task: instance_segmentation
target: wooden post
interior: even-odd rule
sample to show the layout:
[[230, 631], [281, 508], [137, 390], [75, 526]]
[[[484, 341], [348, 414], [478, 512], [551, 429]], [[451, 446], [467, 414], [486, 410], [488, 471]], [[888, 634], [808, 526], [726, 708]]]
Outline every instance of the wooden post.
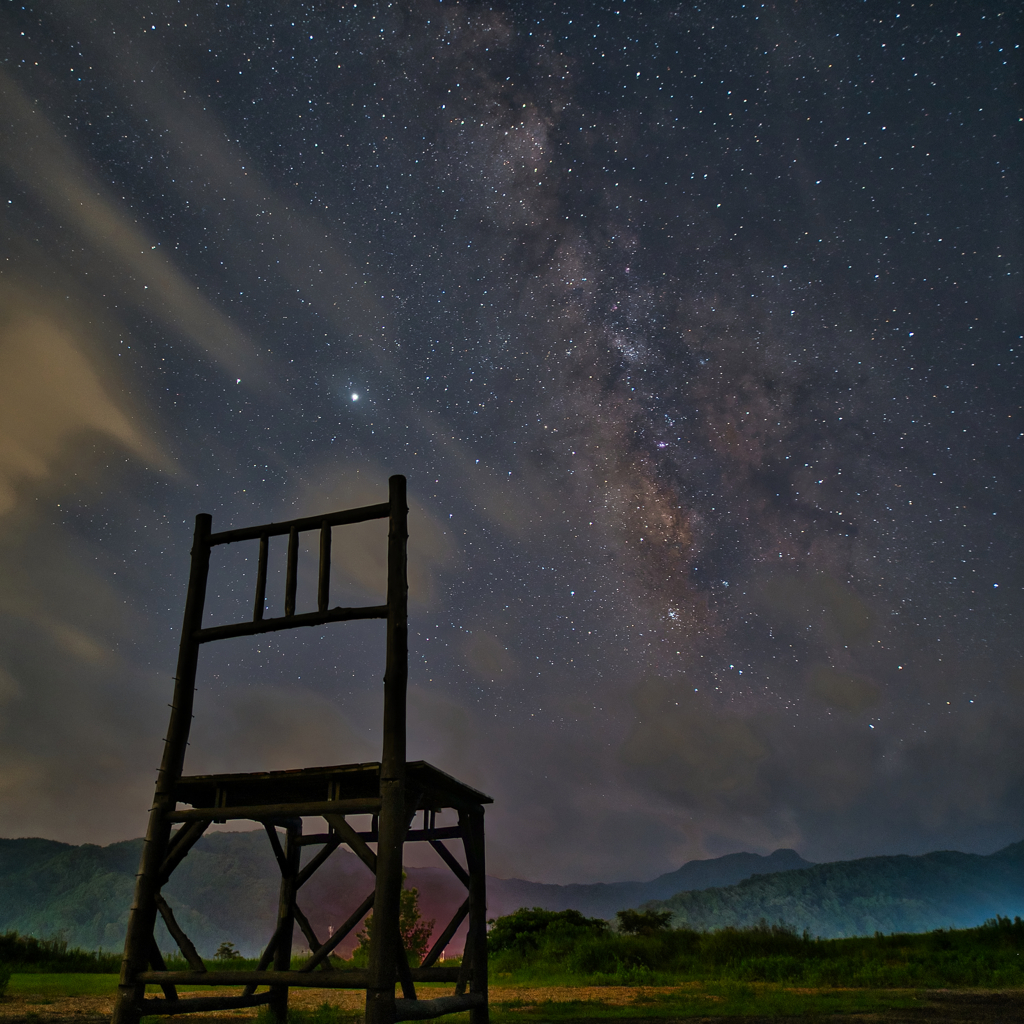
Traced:
[[402, 879], [403, 844], [408, 825], [405, 803], [406, 762], [406, 697], [408, 674], [408, 630], [407, 617], [408, 591], [406, 567], [407, 525], [406, 479], [402, 476], [392, 476], [389, 481], [389, 514], [386, 663], [384, 686], [383, 746], [380, 779], [381, 808], [379, 823], [376, 883], [369, 961], [369, 982], [366, 998], [366, 1024], [393, 1024], [395, 1017], [395, 986], [400, 946], [399, 922]]
[[[296, 880], [299, 870], [301, 846], [298, 840], [301, 835], [302, 826], [301, 819], [287, 822], [287, 839], [282, 866], [282, 876], [279, 899], [277, 941], [274, 952], [274, 971], [290, 971], [291, 959], [296, 889]], [[287, 1024], [288, 985], [271, 985], [271, 997], [268, 1003], [269, 1011], [276, 1024]]]
[[138, 1024], [141, 1017], [145, 986], [136, 982], [136, 975], [147, 968], [157, 912], [156, 898], [160, 888], [160, 871], [169, 844], [171, 824], [166, 815], [175, 808], [174, 790], [182, 772], [191, 724], [199, 646], [195, 635], [201, 628], [209, 568], [212, 517], [207, 514], [198, 514], [196, 520], [190, 570], [171, 712], [153, 805], [151, 809], [128, 923], [123, 961], [112, 1020], [112, 1024]]
[[471, 960], [470, 993], [483, 996], [483, 1005], [470, 1009], [470, 1024], [489, 1024], [489, 1012], [487, 1002], [488, 984], [487, 967], [486, 886], [484, 823], [483, 807], [477, 807], [470, 811], [459, 813], [469, 874], [469, 925], [465, 955]]

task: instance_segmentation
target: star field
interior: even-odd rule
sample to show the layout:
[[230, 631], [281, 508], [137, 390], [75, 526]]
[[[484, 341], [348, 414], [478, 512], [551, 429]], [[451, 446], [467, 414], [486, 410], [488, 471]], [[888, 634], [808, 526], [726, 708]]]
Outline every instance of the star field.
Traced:
[[[793, 846], [812, 861], [949, 847], [985, 853], [1022, 836], [1024, 682], [1021, 667], [1021, 116], [1019, 14], [997, 5], [378, 3], [264, 5], [161, 3], [143, 9], [110, 0], [94, 6], [26, 3], [3, 11], [3, 278], [0, 289], [0, 805], [6, 833], [106, 842], [140, 833], [170, 692], [193, 515], [210, 511], [216, 529], [381, 500], [389, 473], [406, 473], [412, 502], [410, 756], [423, 757], [497, 798], [488, 822], [491, 871], [557, 882], [649, 877], [692, 857]], [[315, 635], [231, 642], [203, 657], [189, 770], [244, 770], [375, 759], [383, 646], [376, 625], [356, 622]], [[379, 593], [383, 536], [370, 525], [336, 537], [338, 601]], [[242, 550], [214, 564], [207, 622], [247, 613], [255, 554]]]

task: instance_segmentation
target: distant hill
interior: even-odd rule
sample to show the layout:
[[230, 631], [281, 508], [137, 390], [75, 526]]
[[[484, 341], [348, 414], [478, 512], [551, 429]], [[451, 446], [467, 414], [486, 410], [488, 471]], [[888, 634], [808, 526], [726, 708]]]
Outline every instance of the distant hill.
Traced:
[[[142, 839], [105, 846], [77, 846], [41, 839], [0, 839], [0, 931], [14, 930], [39, 937], [64, 936], [72, 946], [112, 951], [122, 947]], [[222, 941], [229, 940], [249, 955], [261, 950], [274, 928], [279, 873], [264, 832], [212, 833], [201, 840], [178, 869], [164, 890], [177, 918], [203, 954], [210, 955]], [[689, 863], [652, 881], [563, 886], [512, 879], [488, 878], [488, 914], [493, 917], [509, 913], [525, 905], [554, 910], [577, 909], [587, 915], [613, 918], [616, 911], [691, 888], [730, 885], [757, 872], [785, 870], [809, 865], [792, 850], [780, 850], [767, 857], [745, 853]], [[331, 925], [343, 920], [372, 888], [372, 876], [354, 855], [339, 849], [302, 890], [299, 903], [319, 935], [326, 936]], [[420, 888], [423, 916], [443, 924], [465, 897], [465, 891], [447, 868], [408, 868], [408, 884]], [[163, 933], [159, 943], [165, 950], [174, 947], [171, 938]], [[462, 932], [452, 941], [452, 951], [462, 948]], [[354, 935], [341, 949], [348, 950], [354, 943]]]
[[680, 891], [732, 885], [757, 873], [765, 874], [813, 866], [791, 849], [780, 849], [767, 856], [748, 853], [736, 853], [714, 859], [690, 861], [680, 868], [647, 882], [626, 882], [558, 885], [530, 882], [518, 879], [488, 879], [489, 904], [501, 904], [500, 914], [525, 906], [537, 906], [551, 910], [577, 909], [588, 916], [614, 919], [616, 911], [652, 900], [664, 900]]
[[731, 886], [679, 893], [668, 899], [647, 902], [647, 908], [672, 911], [672, 926], [703, 930], [732, 925], [740, 927], [755, 924], [763, 918], [770, 923], [782, 921], [814, 936], [833, 937], [895, 932], [921, 932], [939, 928], [976, 926], [996, 916], [1024, 915], [1024, 841], [987, 856], [945, 851], [919, 856], [889, 856], [823, 864], [773, 875], [756, 875]]

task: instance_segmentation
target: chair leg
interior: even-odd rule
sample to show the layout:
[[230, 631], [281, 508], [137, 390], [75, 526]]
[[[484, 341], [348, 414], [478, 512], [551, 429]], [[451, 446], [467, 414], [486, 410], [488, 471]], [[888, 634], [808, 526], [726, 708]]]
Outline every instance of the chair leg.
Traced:
[[[298, 842], [302, 829], [301, 820], [288, 822], [287, 837], [279, 900], [278, 931], [278, 940], [274, 953], [274, 970], [290, 970], [296, 889], [296, 878], [299, 871], [301, 848]], [[287, 985], [271, 986], [271, 997], [267, 1007], [275, 1024], [286, 1024], [289, 990]]]

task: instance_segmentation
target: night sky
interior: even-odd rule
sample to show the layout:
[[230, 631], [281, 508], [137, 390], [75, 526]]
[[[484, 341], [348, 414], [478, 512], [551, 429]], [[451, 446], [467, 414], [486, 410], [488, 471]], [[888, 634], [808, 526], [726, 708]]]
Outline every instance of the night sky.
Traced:
[[[364, 3], [50, 2], [6, 3], [0, 13], [0, 834], [106, 843], [143, 834], [167, 719], [195, 513], [211, 512], [216, 530], [385, 500], [388, 474], [407, 474], [411, 508], [410, 751], [488, 793], [489, 871], [554, 882], [649, 878], [693, 858], [792, 846], [812, 861], [948, 848], [986, 853], [1024, 837], [1024, 626], [1021, 244], [1022, 91], [1019, 10], [990, 3]], [[205, 647], [187, 772], [248, 771], [378, 759], [384, 626], [356, 622]], [[335, 603], [380, 601], [385, 534], [372, 526], [335, 531]], [[206, 625], [250, 615], [256, 546], [216, 550]], [[298, 610], [315, 605], [314, 556], [303, 556]], [[270, 607], [280, 614], [282, 549], [273, 547]]]

